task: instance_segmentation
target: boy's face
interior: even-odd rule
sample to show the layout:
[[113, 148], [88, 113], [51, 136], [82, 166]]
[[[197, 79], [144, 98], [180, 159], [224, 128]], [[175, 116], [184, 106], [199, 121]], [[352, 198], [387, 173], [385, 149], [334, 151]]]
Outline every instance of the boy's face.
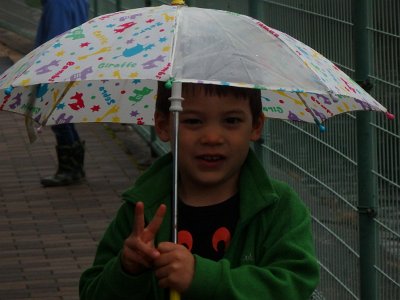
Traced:
[[[215, 187], [220, 188], [224, 186], [231, 187], [237, 185], [241, 167], [248, 154], [250, 142], [258, 140], [261, 134], [264, 121], [263, 115], [253, 122], [248, 99], [237, 99], [232, 95], [222, 96], [212, 95], [214, 96], [205, 95], [203, 88], [196, 88], [196, 95], [187, 94], [183, 93], [184, 102], [182, 102], [183, 110], [180, 114], [178, 157], [178, 165], [181, 184], [190, 189]], [[172, 118], [158, 111], [155, 115], [155, 122], [156, 130], [161, 140], [165, 142], [173, 140], [173, 131]]]

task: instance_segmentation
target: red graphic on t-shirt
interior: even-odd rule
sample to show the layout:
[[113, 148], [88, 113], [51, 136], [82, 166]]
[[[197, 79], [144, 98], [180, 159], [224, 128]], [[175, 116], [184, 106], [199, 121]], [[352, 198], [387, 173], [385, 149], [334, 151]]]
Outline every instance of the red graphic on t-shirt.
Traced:
[[[214, 233], [211, 239], [212, 239], [212, 244], [213, 248], [217, 253], [221, 251], [222, 248], [225, 252], [229, 245], [231, 240], [231, 234], [229, 230], [225, 227], [219, 227]], [[193, 247], [193, 243], [194, 243], [192, 234], [189, 231], [185, 230], [180, 230], [178, 233], [178, 244], [185, 246], [189, 251], [191, 251]], [[223, 245], [219, 244], [223, 241]]]
[[191, 251], [193, 244], [193, 240], [192, 236], [190, 232], [185, 230], [182, 230], [178, 232], [178, 244], [183, 245], [190, 251]]
[[213, 247], [216, 252], [219, 252], [218, 247], [218, 245], [221, 241], [224, 242], [224, 252], [227, 249], [231, 240], [231, 235], [229, 230], [225, 227], [221, 227], [217, 230], [216, 230], [212, 238], [212, 243]]

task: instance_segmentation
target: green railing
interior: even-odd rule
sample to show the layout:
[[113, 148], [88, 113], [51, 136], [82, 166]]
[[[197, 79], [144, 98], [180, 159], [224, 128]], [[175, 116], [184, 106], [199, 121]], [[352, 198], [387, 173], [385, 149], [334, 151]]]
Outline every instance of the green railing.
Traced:
[[[400, 85], [400, 0], [394, 0], [250, 0], [246, 1], [222, 0], [187, 0], [187, 5], [228, 10], [257, 17], [273, 28], [286, 32], [312, 47], [330, 59], [353, 78], [363, 83], [369, 80], [373, 86], [371, 94], [399, 117], [393, 121], [389, 121], [381, 114], [347, 113], [326, 121], [327, 132], [322, 133], [313, 125], [271, 120], [265, 125], [264, 142], [254, 145], [257, 152], [271, 176], [286, 181], [294, 187], [312, 211], [316, 249], [322, 272], [321, 283], [313, 297], [315, 299], [372, 299], [389, 300], [400, 299]], [[152, 5], [169, 4], [170, 1], [108, 0], [91, 0], [91, 11], [93, 16], [118, 10]], [[158, 141], [150, 127], [135, 127], [156, 153], [168, 152], [168, 146]], [[7, 28], [28, 36], [39, 10], [33, 10], [30, 14], [35, 17], [20, 23], [8, 24]], [[16, 11], [8, 10], [16, 18]], [[3, 17], [0, 26], [5, 27]], [[20, 19], [27, 18], [25, 13]]]

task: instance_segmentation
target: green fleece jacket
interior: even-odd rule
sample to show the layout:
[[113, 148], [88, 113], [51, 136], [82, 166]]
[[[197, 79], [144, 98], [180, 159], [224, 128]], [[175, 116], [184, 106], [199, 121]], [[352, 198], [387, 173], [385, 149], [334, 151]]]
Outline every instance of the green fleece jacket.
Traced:
[[[239, 193], [240, 197], [240, 216], [229, 247], [223, 259], [215, 261], [195, 255], [195, 273], [191, 285], [181, 298], [202, 300], [221, 299], [265, 299], [302, 300], [309, 299], [319, 280], [319, 270], [314, 252], [309, 212], [293, 191], [286, 184], [269, 179], [254, 154], [251, 150], [241, 170]], [[165, 299], [165, 290], [159, 288], [154, 272], [150, 270], [137, 276], [129, 275], [122, 270], [120, 256], [124, 241], [132, 231], [135, 201], [145, 202], [145, 219], [151, 220], [160, 204], [165, 203], [170, 213], [170, 207], [172, 160], [170, 154], [159, 159], [139, 178], [134, 186], [123, 194], [125, 202], [108, 228], [99, 244], [93, 266], [83, 273], [80, 280], [80, 296], [82, 300], [93, 299], [99, 300], [104, 299]], [[169, 240], [171, 227], [171, 217], [168, 212], [157, 237], [156, 243]]]

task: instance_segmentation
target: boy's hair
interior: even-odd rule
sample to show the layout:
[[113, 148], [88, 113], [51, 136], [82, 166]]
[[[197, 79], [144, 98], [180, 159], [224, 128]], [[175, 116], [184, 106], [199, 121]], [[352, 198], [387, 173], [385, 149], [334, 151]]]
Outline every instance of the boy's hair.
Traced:
[[[236, 99], [249, 99], [250, 108], [252, 116], [253, 124], [262, 112], [261, 95], [261, 91], [258, 89], [244, 88], [232, 86], [215, 85], [211, 84], [183, 83], [182, 86], [182, 93], [196, 94], [199, 88], [204, 89], [204, 93], [209, 96], [213, 95], [222, 96], [232, 95]], [[171, 96], [171, 89], [165, 87], [165, 82], [158, 82], [158, 87], [156, 103], [156, 111], [166, 114], [170, 113], [169, 112], [170, 103], [169, 99]]]

